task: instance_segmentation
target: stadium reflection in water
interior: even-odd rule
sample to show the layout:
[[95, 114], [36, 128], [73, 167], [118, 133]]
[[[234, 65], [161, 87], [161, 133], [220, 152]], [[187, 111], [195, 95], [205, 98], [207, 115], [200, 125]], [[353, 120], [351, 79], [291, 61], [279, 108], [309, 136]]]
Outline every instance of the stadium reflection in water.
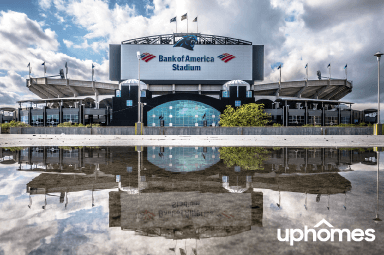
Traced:
[[[138, 236], [161, 237], [176, 243], [168, 243], [168, 251], [186, 252], [190, 249], [197, 255], [198, 240], [214, 237], [228, 237], [270, 226], [272, 221], [269, 214], [282, 211], [285, 206], [289, 210], [313, 211], [313, 213], [326, 213], [333, 210], [332, 206], [348, 209], [348, 195], [354, 187], [349, 179], [345, 177], [345, 173], [352, 172], [351, 166], [374, 167], [377, 163], [377, 154], [372, 149], [324, 148], [229, 148], [202, 147], [32, 147], [28, 148], [0, 148], [0, 164], [24, 176], [33, 173], [32, 177], [25, 181], [28, 199], [24, 199], [26, 210], [49, 210], [53, 214], [66, 210], [76, 212], [95, 208], [108, 201], [107, 215], [99, 217], [109, 217], [108, 229], [117, 229], [132, 231]], [[284, 196], [297, 200], [284, 203]], [[108, 198], [103, 200], [100, 193], [108, 194]], [[378, 204], [375, 219], [379, 223]], [[74, 195], [89, 192], [87, 196]], [[374, 203], [369, 210], [375, 210]], [[190, 239], [197, 240], [192, 244]], [[183, 239], [185, 243], [176, 241]], [[0, 212], [6, 209], [2, 206]]]

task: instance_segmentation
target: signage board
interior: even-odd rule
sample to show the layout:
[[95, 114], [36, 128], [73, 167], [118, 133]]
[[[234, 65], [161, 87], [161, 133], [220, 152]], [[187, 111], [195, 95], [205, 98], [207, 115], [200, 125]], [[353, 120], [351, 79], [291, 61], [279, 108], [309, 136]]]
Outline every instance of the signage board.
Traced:
[[197, 45], [191, 50], [181, 47], [174, 47], [174, 45], [147, 45], [125, 44], [121, 46], [121, 80], [132, 79], [137, 79], [138, 75], [138, 63], [137, 52], [141, 52], [140, 71], [140, 79], [145, 80], [234, 80], [238, 79], [245, 80], [252, 80], [252, 45]]

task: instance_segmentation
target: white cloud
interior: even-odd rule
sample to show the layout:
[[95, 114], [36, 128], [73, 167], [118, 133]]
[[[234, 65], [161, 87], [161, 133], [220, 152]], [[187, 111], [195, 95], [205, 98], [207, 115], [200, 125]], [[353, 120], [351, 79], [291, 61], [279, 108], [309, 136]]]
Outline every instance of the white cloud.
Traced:
[[41, 9], [42, 8], [44, 10], [50, 9], [51, 8], [52, 0], [39, 0], [38, 3]]
[[71, 41], [64, 39], [63, 40], [63, 41], [67, 48], [73, 47], [72, 46], [74, 43]]
[[55, 17], [58, 19], [59, 23], [63, 23], [65, 21], [64, 18], [57, 13], [56, 12]]
[[[384, 17], [380, 14], [384, 4], [377, 2], [368, 4], [355, 0], [351, 0], [350, 3], [329, 1], [279, 0], [240, 1], [232, 0], [209, 1], [199, 0], [174, 1], [170, 0], [154, 0], [152, 4], [144, 2], [144, 9], [151, 12], [150, 18], [139, 15], [133, 4], [116, 4], [109, 8], [109, 2], [100, 0], [73, 0], [69, 1], [57, 0], [39, 0], [39, 7], [46, 10], [54, 6], [57, 13], [54, 14], [59, 21], [83, 28], [88, 32], [80, 36], [85, 40], [78, 46], [70, 34], [61, 40], [66, 47], [91, 50], [98, 54], [107, 52], [109, 43], [119, 43], [124, 40], [150, 35], [171, 33], [175, 31], [175, 23], [169, 23], [169, 19], [187, 12], [190, 18], [199, 15], [199, 31], [206, 34], [217, 34], [251, 41], [255, 44], [265, 44], [265, 82], [276, 82], [279, 76], [277, 71], [270, 68], [273, 63], [283, 62], [282, 80], [302, 80], [305, 76], [304, 64], [309, 63], [310, 79], [316, 79], [316, 71], [320, 69], [324, 77], [328, 74], [327, 63], [332, 63], [332, 77], [345, 78], [343, 66], [348, 62], [348, 78], [354, 81], [353, 92], [344, 100], [360, 103], [375, 102], [374, 96], [377, 92], [377, 64], [372, 54], [383, 48], [381, 43], [384, 32]], [[50, 29], [41, 29], [44, 24], [28, 19], [26, 15], [10, 12], [2, 12], [0, 18], [0, 38], [4, 42], [0, 47], [0, 58], [6, 60], [0, 62], [0, 69], [13, 70], [25, 70], [25, 63], [31, 62], [36, 66], [45, 59], [45, 55], [50, 55], [49, 51], [60, 51], [56, 33]], [[186, 21], [178, 21], [178, 32], [186, 32]], [[31, 49], [41, 49], [41, 59], [37, 59]], [[195, 24], [190, 22], [188, 31], [195, 31]]]

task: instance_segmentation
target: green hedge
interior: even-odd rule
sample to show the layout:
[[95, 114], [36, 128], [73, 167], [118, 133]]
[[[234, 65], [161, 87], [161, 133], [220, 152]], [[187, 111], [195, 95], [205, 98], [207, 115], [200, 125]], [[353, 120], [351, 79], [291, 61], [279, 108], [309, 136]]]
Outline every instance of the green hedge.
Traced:
[[13, 127], [29, 127], [31, 126], [27, 124], [22, 122], [21, 122], [12, 121], [8, 123], [4, 123], [0, 124], [1, 128], [1, 132], [4, 133], [8, 133], [10, 132], [10, 128]]

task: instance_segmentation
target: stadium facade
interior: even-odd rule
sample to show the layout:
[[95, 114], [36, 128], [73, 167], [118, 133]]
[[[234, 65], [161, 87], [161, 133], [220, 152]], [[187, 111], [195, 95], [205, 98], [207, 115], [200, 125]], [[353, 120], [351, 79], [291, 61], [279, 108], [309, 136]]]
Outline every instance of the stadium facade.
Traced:
[[[308, 80], [263, 84], [264, 76], [264, 45], [253, 45], [248, 41], [227, 37], [194, 33], [174, 33], [133, 39], [109, 46], [109, 79], [115, 83], [47, 78], [31, 78], [26, 80], [26, 85], [39, 99], [18, 101], [20, 109], [5, 108], [0, 114], [0, 122], [16, 119], [35, 126], [54, 126], [63, 122], [81, 123], [85, 124], [96, 123], [112, 126], [133, 126], [138, 120], [138, 93], [140, 89], [141, 113], [144, 126], [219, 126], [220, 115], [229, 104], [235, 107], [250, 103], [264, 103], [266, 113], [271, 114], [271, 122], [289, 126], [298, 126], [306, 124], [315, 124], [323, 126], [364, 122], [373, 123], [376, 118], [369, 114], [377, 110], [356, 111], [351, 109], [351, 103], [341, 100], [352, 91], [352, 82], [345, 79]], [[25, 103], [31, 103], [30, 107], [22, 108]], [[13, 116], [7, 116], [6, 112], [13, 112]], [[140, 52], [140, 61], [136, 52]], [[34, 103], [40, 107], [32, 107]]]

